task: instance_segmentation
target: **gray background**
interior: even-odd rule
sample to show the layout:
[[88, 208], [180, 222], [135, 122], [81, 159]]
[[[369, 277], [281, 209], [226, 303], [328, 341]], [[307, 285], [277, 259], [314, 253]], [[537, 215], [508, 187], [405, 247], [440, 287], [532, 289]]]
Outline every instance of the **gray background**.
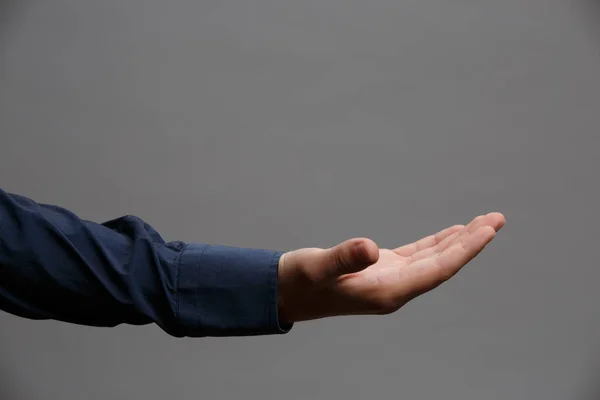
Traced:
[[600, 399], [600, 305], [598, 257], [598, 161], [600, 114], [600, 6], [597, 1], [519, 0], [302, 0], [170, 0], [0, 1], [0, 184], [3, 189], [69, 208], [85, 218], [100, 221], [132, 213], [150, 222], [167, 239], [286, 250], [308, 246], [325, 247], [354, 236], [370, 236], [382, 247], [398, 246], [486, 211], [503, 211], [509, 223], [493, 244], [452, 281], [391, 316], [335, 318], [299, 324], [285, 337], [173, 339], [154, 326], [99, 329], [52, 322], [33, 322], [0, 313], [0, 396], [1, 400], [313, 398], [486, 399]]

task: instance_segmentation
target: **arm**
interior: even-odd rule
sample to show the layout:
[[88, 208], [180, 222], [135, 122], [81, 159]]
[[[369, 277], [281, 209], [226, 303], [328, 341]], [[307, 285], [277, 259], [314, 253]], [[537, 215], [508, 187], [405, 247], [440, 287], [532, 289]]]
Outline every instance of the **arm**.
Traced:
[[101, 224], [85, 221], [63, 208], [36, 203], [28, 198], [0, 191], [0, 310], [31, 319], [52, 319], [93, 326], [114, 326], [123, 323], [137, 325], [155, 323], [172, 336], [227, 336], [284, 333], [292, 326], [279, 324], [277, 310], [277, 272], [281, 252], [178, 242], [165, 242], [153, 228], [137, 217], [127, 216]]
[[39, 204], [27, 198], [0, 191], [0, 309], [30, 319], [53, 319], [94, 326], [113, 326], [123, 323], [140, 325], [154, 322], [172, 336], [231, 336], [287, 333], [295, 322], [343, 315], [392, 313], [413, 299], [435, 288], [452, 277], [483, 250], [505, 223], [504, 215], [495, 212], [479, 216], [466, 225], [456, 225], [407, 245], [392, 249], [381, 249], [369, 238], [353, 238], [330, 248], [303, 248], [285, 253], [274, 251], [178, 242], [165, 242], [155, 230], [137, 217], [127, 216], [101, 224], [82, 220], [67, 210], [54, 206]]

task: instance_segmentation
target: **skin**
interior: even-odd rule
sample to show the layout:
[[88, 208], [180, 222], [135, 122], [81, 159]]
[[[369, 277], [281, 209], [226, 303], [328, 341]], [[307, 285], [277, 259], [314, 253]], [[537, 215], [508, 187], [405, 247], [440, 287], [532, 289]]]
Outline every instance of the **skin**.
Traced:
[[452, 277], [483, 250], [493, 239], [505, 223], [505, 217], [498, 212], [475, 217], [467, 226], [459, 225], [453, 226], [409, 244], [393, 249], [379, 249], [375, 242], [367, 238], [352, 238], [328, 249], [314, 248], [304, 248], [285, 253], [279, 261], [279, 318], [282, 323], [289, 323], [342, 315], [380, 315], [393, 313], [413, 299], [432, 290]]

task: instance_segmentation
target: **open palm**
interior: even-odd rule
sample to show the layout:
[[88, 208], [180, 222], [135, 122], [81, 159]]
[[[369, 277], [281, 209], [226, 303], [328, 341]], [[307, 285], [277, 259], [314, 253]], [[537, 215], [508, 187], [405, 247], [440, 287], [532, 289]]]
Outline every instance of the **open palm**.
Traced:
[[[412, 299], [436, 287], [453, 276], [479, 253], [495, 236], [496, 232], [505, 225], [505, 217], [498, 213], [491, 213], [476, 218], [466, 226], [456, 225], [407, 245], [393, 249], [379, 249], [372, 240], [364, 238], [351, 239], [329, 249], [300, 249], [285, 255], [285, 262], [280, 272], [283, 290], [294, 294], [294, 301], [286, 300], [285, 311], [295, 321], [337, 315], [360, 314], [387, 314], [397, 310]], [[290, 271], [295, 273], [296, 279], [289, 279]]]
[[494, 237], [496, 233], [504, 224], [505, 219], [501, 214], [493, 213], [478, 217], [465, 227], [460, 225], [450, 227], [434, 235], [429, 236], [407, 245], [392, 250], [380, 248], [377, 262], [358, 272], [339, 276], [338, 283], [340, 292], [373, 300], [383, 308], [383, 312], [393, 312], [410, 300], [436, 287], [453, 276], [482, 250]]

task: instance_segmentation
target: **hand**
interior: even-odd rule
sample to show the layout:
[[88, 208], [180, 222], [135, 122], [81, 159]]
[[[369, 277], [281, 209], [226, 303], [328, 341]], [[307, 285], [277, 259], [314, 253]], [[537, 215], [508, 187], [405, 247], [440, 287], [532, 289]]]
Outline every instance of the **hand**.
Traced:
[[372, 240], [365, 238], [356, 238], [348, 240], [328, 249], [305, 248], [285, 253], [279, 261], [279, 318], [281, 322], [288, 323], [340, 315], [375, 314], [388, 314], [394, 312], [414, 298], [435, 288], [453, 276], [488, 244], [505, 224], [504, 215], [497, 213], [492, 213], [475, 218], [466, 226], [456, 225], [407, 245], [392, 250], [379, 248]]

